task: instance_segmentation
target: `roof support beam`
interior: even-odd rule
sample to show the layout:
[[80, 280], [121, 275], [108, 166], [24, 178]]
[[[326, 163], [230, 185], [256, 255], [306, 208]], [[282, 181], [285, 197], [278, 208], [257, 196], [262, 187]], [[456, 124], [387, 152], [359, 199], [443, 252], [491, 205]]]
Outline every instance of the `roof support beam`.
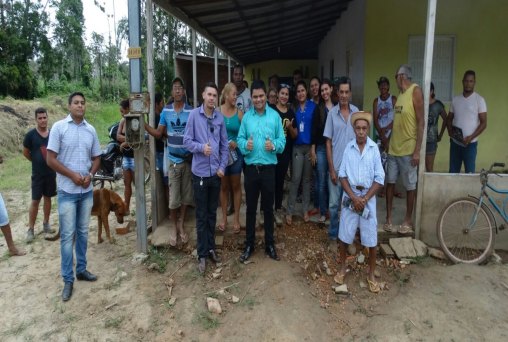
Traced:
[[424, 129], [420, 154], [418, 177], [418, 184], [416, 200], [415, 221], [415, 237], [420, 239], [421, 223], [421, 218], [423, 202], [423, 191], [425, 179], [425, 166], [426, 144], [428, 117], [431, 79], [433, 56], [433, 51], [435, 30], [436, 8], [436, 0], [428, 0], [427, 22], [425, 44], [423, 76], [424, 109]]

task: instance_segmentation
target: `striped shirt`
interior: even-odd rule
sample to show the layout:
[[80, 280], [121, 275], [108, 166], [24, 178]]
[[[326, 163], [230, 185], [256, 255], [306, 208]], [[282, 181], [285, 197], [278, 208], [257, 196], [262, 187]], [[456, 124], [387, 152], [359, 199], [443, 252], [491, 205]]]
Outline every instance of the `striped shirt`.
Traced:
[[[96, 131], [85, 119], [79, 124], [75, 123], [69, 113], [66, 118], [55, 123], [50, 132], [47, 149], [57, 153], [57, 160], [69, 169], [84, 176], [89, 174], [92, 164], [92, 158], [100, 156], [102, 152]], [[91, 183], [87, 189], [75, 184], [70, 178], [57, 173], [57, 183], [58, 189], [71, 194], [81, 193], [85, 193], [94, 189]]]

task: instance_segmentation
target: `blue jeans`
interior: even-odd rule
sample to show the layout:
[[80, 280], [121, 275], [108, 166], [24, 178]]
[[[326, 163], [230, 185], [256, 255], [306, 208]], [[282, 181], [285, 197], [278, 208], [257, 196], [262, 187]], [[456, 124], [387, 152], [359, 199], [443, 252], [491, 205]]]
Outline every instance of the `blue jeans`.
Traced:
[[325, 216], [329, 206], [328, 199], [328, 164], [326, 152], [326, 145], [316, 145], [316, 155], [317, 159], [316, 168], [314, 174], [314, 207], [319, 208], [321, 216]]
[[450, 150], [449, 173], [460, 173], [462, 163], [464, 163], [465, 173], [475, 173], [475, 163], [477, 152], [477, 142], [471, 143], [464, 147], [457, 144], [450, 138]]
[[85, 193], [72, 194], [59, 190], [58, 193], [58, 208], [61, 242], [60, 246], [61, 250], [61, 272], [64, 282], [74, 282], [73, 265], [73, 241], [75, 236], [76, 270], [77, 274], [84, 272], [87, 266], [86, 254], [87, 250], [88, 229], [93, 203], [93, 191], [89, 191]]
[[[343, 191], [343, 189], [338, 178], [337, 179], [337, 185], [333, 184], [330, 177], [328, 177], [329, 197], [329, 201], [330, 223], [328, 233], [329, 239], [333, 240], [337, 240], [338, 236], [339, 228], [339, 210], [341, 206], [341, 202]], [[338, 169], [336, 172], [338, 176]]]

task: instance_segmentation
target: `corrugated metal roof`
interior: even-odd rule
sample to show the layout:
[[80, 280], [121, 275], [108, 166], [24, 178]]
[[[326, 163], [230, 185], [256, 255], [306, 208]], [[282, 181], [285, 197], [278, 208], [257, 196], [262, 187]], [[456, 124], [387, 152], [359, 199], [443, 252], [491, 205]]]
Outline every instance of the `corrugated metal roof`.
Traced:
[[234, 59], [246, 64], [274, 59], [301, 59], [318, 58], [318, 45], [329, 29], [346, 9], [350, 0], [217, 0], [152, 0], [158, 5], [196, 30], [234, 58]]

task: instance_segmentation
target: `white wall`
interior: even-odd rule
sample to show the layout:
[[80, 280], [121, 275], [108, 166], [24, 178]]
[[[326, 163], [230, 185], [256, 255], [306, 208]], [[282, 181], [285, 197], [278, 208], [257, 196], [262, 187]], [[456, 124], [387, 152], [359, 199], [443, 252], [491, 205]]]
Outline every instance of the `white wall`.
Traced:
[[[330, 61], [334, 59], [334, 73], [333, 77], [344, 76], [349, 76], [352, 81], [353, 98], [352, 103], [362, 109], [363, 101], [364, 61], [365, 29], [364, 23], [366, 8], [366, 0], [356, 0], [350, 2], [346, 11], [341, 16], [319, 44], [319, 55], [318, 76], [321, 72], [321, 67], [324, 67], [324, 78], [330, 78]], [[346, 57], [349, 51], [350, 56], [349, 61], [349, 71]]]

